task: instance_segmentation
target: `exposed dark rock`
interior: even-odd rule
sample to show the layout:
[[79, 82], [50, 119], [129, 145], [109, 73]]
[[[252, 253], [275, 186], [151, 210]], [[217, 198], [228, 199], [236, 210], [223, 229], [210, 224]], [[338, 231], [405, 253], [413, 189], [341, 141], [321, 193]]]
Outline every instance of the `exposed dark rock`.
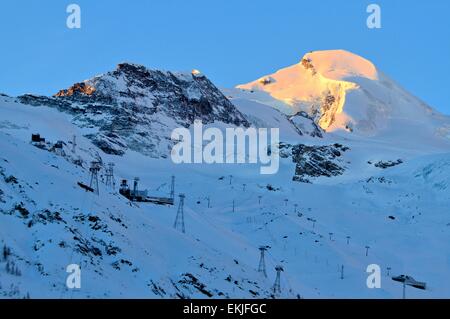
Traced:
[[132, 266], [132, 262], [131, 262], [127, 260], [122, 259], [118, 260], [112, 263], [113, 268], [117, 270], [119, 270], [121, 269], [121, 265], [127, 266], [130, 267]]
[[4, 181], [9, 184], [18, 184], [18, 181], [16, 177], [11, 175], [9, 176], [4, 178]]
[[101, 250], [98, 248], [94, 246], [87, 240], [86, 239], [75, 236], [73, 239], [77, 242], [76, 246], [76, 250], [80, 253], [86, 256], [94, 256], [98, 257], [102, 256]]
[[272, 191], [277, 191], [281, 189], [279, 188], [277, 188], [271, 185], [272, 184], [267, 184], [266, 187], [267, 190]]
[[156, 284], [153, 280], [150, 280], [150, 283], [148, 285], [151, 289], [154, 294], [160, 297], [164, 297], [166, 294], [165, 290], [160, 286]]
[[[395, 161], [379, 161], [374, 164], [375, 167], [379, 168], [384, 169], [392, 167], [399, 165], [403, 163], [403, 160], [399, 159]], [[372, 162], [370, 161], [367, 163], [372, 164]]]
[[177, 282], [179, 283], [186, 287], [188, 286], [192, 286], [193, 287], [203, 294], [208, 297], [213, 297], [212, 293], [206, 289], [206, 285], [202, 283], [193, 275], [189, 273], [185, 273], [184, 275], [183, 273], [183, 278]]
[[258, 81], [260, 82], [260, 83], [264, 85], [268, 85], [274, 83], [275, 81], [276, 80], [271, 77], [266, 77]]
[[383, 177], [371, 177], [366, 180], [366, 183], [375, 183], [388, 184], [392, 184], [393, 181], [386, 178], [382, 176]]
[[292, 161], [296, 164], [295, 174], [292, 180], [307, 183], [311, 183], [311, 178], [323, 177], [329, 177], [341, 175], [344, 173], [345, 169], [341, 159], [343, 153], [349, 150], [349, 148], [337, 143], [332, 145], [314, 146], [310, 146], [302, 144], [294, 145], [280, 143], [280, 156], [284, 158], [292, 157]]
[[66, 90], [62, 90], [58, 92], [55, 96], [60, 97], [67, 96], [71, 96], [75, 94], [82, 94], [91, 95], [95, 92], [95, 88], [85, 83], [76, 83], [70, 88]]
[[23, 205], [23, 203], [21, 203], [16, 205], [15, 204], [14, 210], [20, 213], [20, 215], [22, 218], [26, 218], [28, 217], [30, 213]]
[[303, 58], [301, 61], [302, 66], [306, 69], [311, 71], [314, 76], [316, 73], [315, 67], [313, 66], [312, 61], [311, 59], [307, 58]]
[[31, 227], [36, 224], [41, 224], [45, 225], [48, 223], [66, 223], [62, 218], [60, 213], [58, 212], [53, 212], [47, 209], [33, 213], [33, 215], [32, 219], [28, 222], [28, 227]]

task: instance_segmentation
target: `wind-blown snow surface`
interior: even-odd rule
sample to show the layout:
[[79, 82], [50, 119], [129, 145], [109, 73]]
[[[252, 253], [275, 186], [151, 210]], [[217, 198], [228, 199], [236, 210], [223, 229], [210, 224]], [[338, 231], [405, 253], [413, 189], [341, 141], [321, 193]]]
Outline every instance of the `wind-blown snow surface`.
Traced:
[[[389, 118], [390, 124], [370, 135], [339, 132], [323, 133], [323, 138], [312, 133], [315, 127], [306, 117], [292, 118], [270, 107], [260, 99], [252, 98], [267, 93], [230, 90], [225, 92], [251, 126], [258, 127], [280, 127], [281, 142], [319, 147], [339, 143], [341, 151], [338, 163], [344, 174], [330, 177], [311, 177], [311, 184], [292, 181], [297, 167], [291, 156], [282, 158], [279, 172], [274, 175], [259, 175], [259, 165], [231, 165], [174, 164], [168, 159], [155, 159], [128, 149], [122, 156], [106, 154], [84, 136], [96, 128], [80, 126], [72, 114], [61, 112], [55, 107], [23, 105], [18, 99], [0, 95], [0, 248], [7, 247], [12, 251], [6, 260], [0, 256], [0, 297], [11, 298], [31, 297], [82, 298], [94, 297], [183, 298], [299, 298], [401, 298], [402, 286], [387, 276], [387, 266], [392, 275], [406, 274], [427, 283], [427, 291], [407, 287], [407, 297], [433, 298], [450, 296], [450, 243], [450, 152], [450, 145], [444, 124], [447, 119], [430, 111]], [[176, 175], [176, 193], [186, 193], [185, 215], [186, 235], [173, 228], [177, 208], [130, 202], [101, 182], [99, 197], [79, 188], [77, 182], [89, 183], [89, 161], [99, 158], [105, 163], [114, 162], [116, 179], [141, 177], [140, 188], [147, 188], [151, 194], [169, 194], [170, 175]], [[31, 134], [38, 132], [50, 142], [63, 140], [65, 156], [29, 144]], [[73, 263], [82, 265], [82, 289], [67, 290], [65, 267]], [[368, 289], [366, 267], [374, 263], [380, 265], [382, 272], [381, 289]], [[268, 278], [258, 271], [260, 245], [270, 245], [266, 258]], [[271, 288], [275, 278], [274, 266], [279, 264], [285, 268], [281, 276], [281, 294], [273, 295]], [[405, 92], [392, 97], [393, 101], [416, 101]], [[77, 135], [76, 154], [71, 153], [72, 135]], [[308, 158], [314, 166], [318, 155], [312, 152]], [[344, 280], [339, 272], [344, 265]], [[365, 246], [370, 246], [368, 257]]]

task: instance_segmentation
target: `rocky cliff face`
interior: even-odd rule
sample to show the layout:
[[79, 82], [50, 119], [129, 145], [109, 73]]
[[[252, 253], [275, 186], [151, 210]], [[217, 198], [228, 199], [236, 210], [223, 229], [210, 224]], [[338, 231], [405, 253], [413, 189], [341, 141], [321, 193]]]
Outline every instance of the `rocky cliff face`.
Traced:
[[283, 158], [292, 158], [292, 161], [296, 164], [295, 173], [292, 180], [305, 183], [312, 183], [313, 180], [320, 177], [330, 177], [342, 175], [346, 171], [345, 162], [342, 157], [344, 153], [348, 151], [350, 148], [337, 143], [330, 145], [311, 146], [302, 144], [293, 145], [284, 143], [280, 143], [280, 156]]
[[167, 157], [173, 143], [170, 139], [171, 131], [177, 127], [189, 127], [195, 119], [201, 119], [204, 124], [219, 122], [231, 125], [246, 127], [250, 125], [245, 118], [223, 94], [203, 75], [197, 71], [190, 73], [176, 73], [151, 70], [139, 65], [127, 63], [121, 63], [115, 70], [74, 85], [68, 89], [59, 91], [54, 97], [47, 97], [28, 95], [18, 97], [22, 103], [34, 105], [46, 105], [74, 115], [73, 123], [86, 129], [86, 135], [100, 148], [108, 154], [123, 155], [128, 149], [154, 157]]

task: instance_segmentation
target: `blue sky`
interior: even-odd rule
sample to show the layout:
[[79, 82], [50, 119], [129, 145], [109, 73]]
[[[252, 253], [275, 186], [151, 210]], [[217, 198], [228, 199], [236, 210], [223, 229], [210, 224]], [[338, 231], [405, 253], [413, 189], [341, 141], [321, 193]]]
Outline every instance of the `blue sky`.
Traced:
[[[133, 1], [105, 0], [39, 0], [5, 0], [0, 3], [0, 91], [12, 95], [27, 93], [51, 94], [74, 83], [112, 69], [120, 62], [127, 61], [143, 64], [149, 67], [170, 70], [184, 70], [199, 69], [221, 87], [228, 87], [247, 82], [286, 66], [296, 63], [308, 50], [345, 49], [364, 56], [411, 92], [442, 112], [450, 114], [450, 89], [448, 79], [450, 66], [450, 0], [430, 0], [426, 2], [407, 0], [370, 1], [356, 0], [337, 1], [327, 0], [318, 1], [288, 0], [269, 1], [261, 0], [137, 0]], [[82, 28], [77, 31], [66, 28], [66, 7], [71, 3], [80, 4], [82, 11]], [[373, 30], [366, 28], [366, 6], [371, 3], [378, 3], [382, 10], [382, 29]]]

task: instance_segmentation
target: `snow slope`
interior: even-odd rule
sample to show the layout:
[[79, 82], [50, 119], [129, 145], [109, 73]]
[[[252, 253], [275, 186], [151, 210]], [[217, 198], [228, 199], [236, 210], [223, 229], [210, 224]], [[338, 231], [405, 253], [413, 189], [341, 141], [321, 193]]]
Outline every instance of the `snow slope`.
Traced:
[[[53, 109], [42, 107], [33, 108], [1, 102], [2, 122], [0, 136], [1, 157], [0, 242], [11, 249], [12, 253], [8, 259], [0, 262], [0, 296], [18, 298], [28, 296], [32, 298], [113, 297], [177, 298], [182, 297], [225, 297], [229, 296], [252, 297], [252, 290], [264, 297], [270, 297], [270, 282], [261, 277], [253, 267], [253, 259], [256, 255], [248, 241], [237, 234], [231, 234], [225, 229], [208, 233], [201, 230], [210, 228], [210, 223], [194, 205], [194, 198], [188, 198], [186, 210], [189, 235], [185, 236], [172, 228], [176, 209], [158, 206], [130, 204], [125, 198], [102, 185], [100, 197], [85, 191], [76, 185], [78, 181], [87, 182], [89, 175], [86, 164], [95, 157], [97, 148], [86, 139], [82, 139], [80, 132], [61, 114]], [[148, 173], [140, 175], [153, 182], [153, 190], [170, 179], [170, 169], [165, 162], [152, 161], [142, 155], [128, 154], [129, 158], [117, 161], [117, 172], [121, 177], [136, 176], [143, 165]], [[29, 134], [38, 130], [49, 138], [56, 136], [63, 139], [69, 131], [75, 132], [79, 138], [77, 153], [84, 161], [84, 168], [71, 163], [70, 148], [65, 149], [67, 155], [63, 157], [28, 144]], [[70, 292], [65, 286], [65, 267], [73, 263], [82, 265], [82, 290]], [[21, 275], [17, 276], [5, 272], [6, 262], [13, 263], [20, 269]], [[179, 177], [177, 188], [189, 190], [188, 177]], [[111, 159], [100, 151], [103, 160]], [[49, 119], [58, 126], [48, 126]], [[160, 174], [149, 172], [149, 166]], [[11, 124], [12, 120], [21, 124], [16, 126]], [[47, 129], [40, 126], [47, 121]]]
[[[341, 151], [335, 162], [343, 171], [342, 175], [310, 177], [312, 183], [301, 183], [293, 180], [297, 165], [292, 156], [282, 157], [279, 172], [274, 175], [260, 175], [258, 164], [174, 164], [168, 159], [156, 158], [127, 147], [121, 156], [105, 153], [88, 134], [99, 130], [97, 126], [82, 125], [72, 113], [53, 105], [27, 104], [25, 99], [0, 96], [0, 248], [7, 247], [12, 251], [6, 258], [0, 257], [0, 298], [115, 298], [299, 298], [401, 298], [402, 286], [387, 276], [388, 266], [392, 275], [408, 274], [428, 284], [427, 290], [407, 289], [407, 297], [434, 298], [450, 297], [450, 289], [446, 283], [450, 278], [450, 240], [448, 210], [450, 206], [450, 147], [441, 124], [447, 119], [426, 108], [405, 118], [390, 116], [385, 128], [370, 135], [324, 132], [322, 137], [311, 135], [311, 130], [304, 128], [313, 123], [305, 117], [293, 118], [269, 106], [267, 101], [252, 96], [264, 96], [274, 103], [280, 103], [266, 92], [224, 90], [244, 120], [254, 127], [279, 127], [282, 142], [312, 147], [307, 159], [313, 165], [319, 165], [322, 150], [334, 150], [329, 146], [339, 142]], [[83, 191], [76, 182], [88, 182], [90, 161], [101, 158], [103, 163], [114, 162], [116, 181], [140, 176], [140, 187], [154, 194], [169, 194], [170, 175], [176, 175], [176, 194], [186, 193], [185, 216], [186, 234], [173, 228], [177, 208], [131, 202], [101, 182], [99, 196]], [[384, 92], [386, 84], [378, 71], [375, 83], [367, 63], [355, 62], [352, 72], [343, 74], [339, 64], [333, 63], [334, 69], [320, 69], [321, 73], [335, 81], [352, 76], [367, 80], [374, 95], [373, 86]], [[82, 265], [82, 289], [67, 290], [65, 267], [73, 263]], [[39, 132], [51, 144], [59, 140], [65, 143], [63, 155], [30, 144], [30, 135]], [[367, 266], [374, 263], [380, 265], [382, 272], [381, 289], [366, 288]], [[260, 245], [270, 246], [266, 258], [268, 278], [258, 271]], [[274, 294], [271, 289], [275, 276], [274, 267], [279, 264], [285, 268], [281, 276], [281, 294]], [[346, 103], [352, 99], [352, 94], [367, 96], [361, 88], [347, 92]], [[76, 153], [71, 152], [73, 134], [77, 137]], [[413, 107], [417, 101], [404, 93]], [[152, 133], [166, 139], [164, 131]], [[109, 114], [109, 110], [100, 110], [99, 116]]]

